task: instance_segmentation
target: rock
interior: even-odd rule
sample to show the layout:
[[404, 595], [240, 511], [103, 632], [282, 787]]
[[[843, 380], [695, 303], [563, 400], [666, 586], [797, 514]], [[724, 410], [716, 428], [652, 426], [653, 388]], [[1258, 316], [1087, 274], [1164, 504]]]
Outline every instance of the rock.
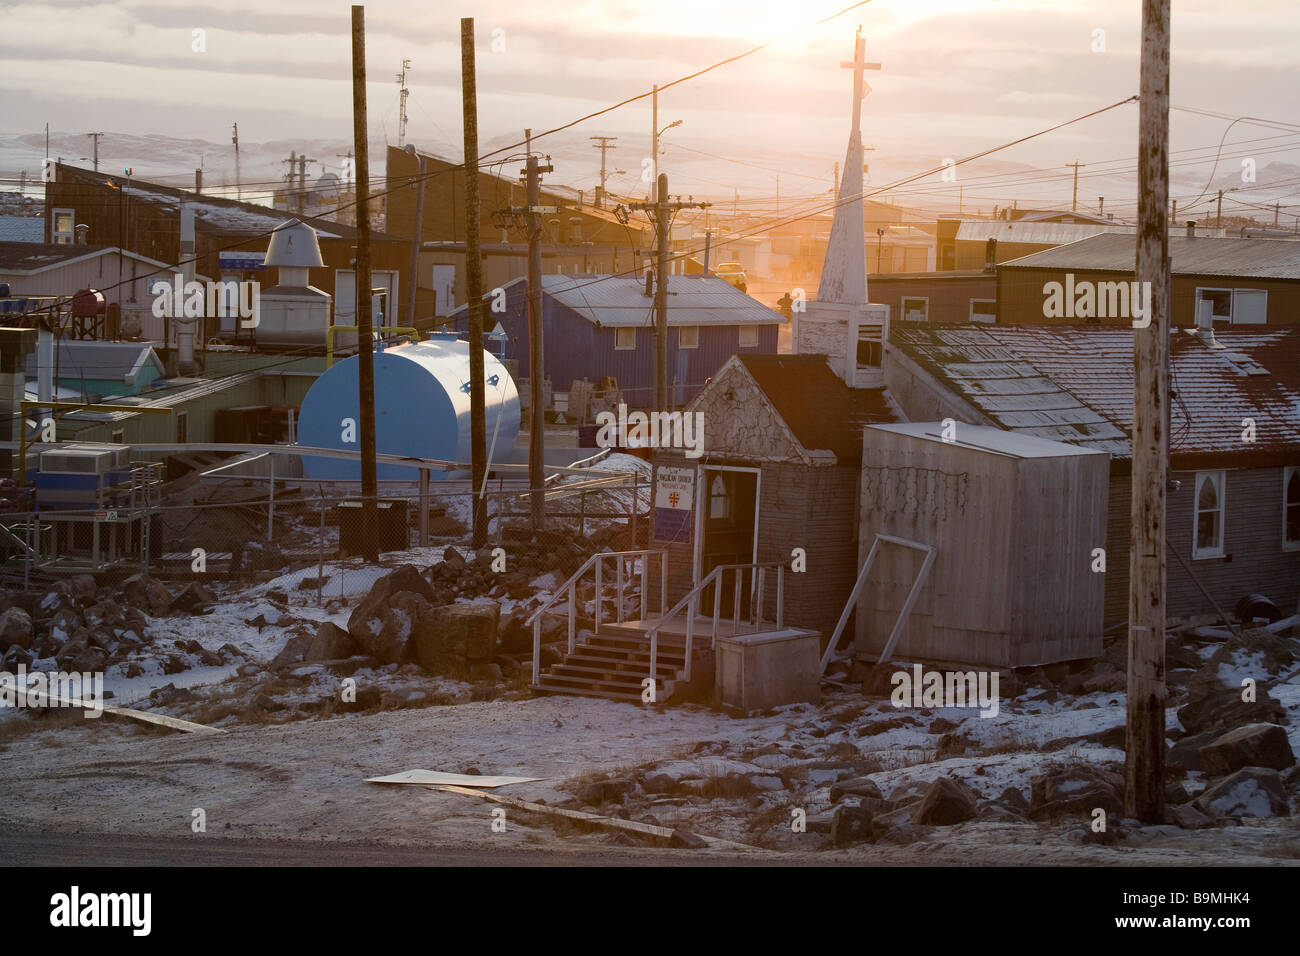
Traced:
[[123, 599], [128, 604], [155, 617], [166, 615], [170, 609], [171, 601], [171, 594], [160, 581], [146, 574], [136, 574], [123, 581]]
[[285, 560], [280, 549], [274, 542], [259, 540], [249, 540], [236, 544], [234, 549], [231, 564], [231, 571], [237, 573], [247, 573], [265, 570], [281, 570], [285, 565]]
[[458, 676], [467, 674], [472, 663], [479, 661], [489, 662], [496, 652], [496, 638], [500, 606], [492, 602], [468, 604], [455, 604], [431, 609], [427, 625], [418, 629], [414, 636], [414, 656], [422, 668], [431, 673]]
[[912, 780], [899, 785], [889, 794], [889, 801], [901, 807], [909, 806], [922, 800], [929, 788], [929, 784], [921, 780]]
[[270, 668], [277, 669], [300, 663], [304, 660], [306, 655], [314, 640], [313, 636], [305, 634], [298, 634], [290, 637], [282, 649], [270, 663]]
[[1205, 731], [1216, 731], [1220, 734], [1247, 724], [1269, 723], [1280, 724], [1285, 722], [1285, 714], [1281, 704], [1269, 696], [1265, 688], [1256, 686], [1257, 699], [1251, 703], [1241, 699], [1242, 690], [1231, 688], [1206, 694], [1181, 707], [1177, 712], [1179, 721], [1189, 734]]
[[500, 621], [498, 638], [500, 649], [508, 653], [531, 653], [533, 640], [532, 629], [525, 624], [529, 614], [521, 608], [517, 608]]
[[[409, 652], [417, 652], [420, 641], [427, 640], [432, 618], [433, 606], [418, 593], [402, 591], [389, 594], [384, 587], [385, 578], [380, 580], [349, 618], [347, 630], [361, 650], [368, 655], [390, 663], [398, 663], [407, 658]], [[415, 644], [408, 653], [408, 646], [411, 642]]]
[[1122, 776], [1088, 764], [1079, 764], [1067, 767], [1056, 767], [1031, 780], [1030, 818], [1037, 820], [1049, 820], [1068, 815], [1089, 816], [1094, 808], [1101, 807], [1110, 815], [1122, 814], [1124, 781]]
[[463, 555], [452, 546], [448, 546], [444, 551], [443, 559], [442, 563], [458, 572], [462, 571], [466, 568], [468, 563]]
[[998, 796], [998, 802], [1011, 809], [1023, 814], [1028, 812], [1030, 805], [1019, 788], [1013, 787], [1008, 787]]
[[1193, 805], [1203, 813], [1221, 817], [1270, 817], [1288, 815], [1289, 807], [1281, 775], [1275, 769], [1252, 767], [1245, 767], [1212, 785], [1194, 801]]
[[24, 650], [30, 648], [33, 643], [33, 625], [31, 617], [26, 610], [16, 607], [11, 607], [0, 614], [0, 646], [16, 645]]
[[81, 649], [68, 659], [65, 670], [84, 674], [102, 672], [107, 663], [108, 655], [101, 647], [88, 646]]
[[74, 576], [66, 580], [74, 600], [80, 607], [85, 607], [96, 602], [98, 591], [98, 586], [93, 576], [86, 574]]
[[709, 779], [751, 775], [761, 770], [752, 764], [718, 757], [704, 757], [693, 760], [685, 761], [670, 761], [645, 774], [642, 784], [648, 793], [666, 793], [678, 788], [684, 781], [695, 780], [704, 781]]
[[1200, 757], [1200, 750], [1214, 741], [1220, 735], [1207, 731], [1185, 736], [1174, 743], [1166, 753], [1166, 766], [1191, 771], [1200, 771], [1202, 767]]
[[835, 847], [843, 847], [858, 843], [869, 841], [872, 837], [871, 828], [872, 815], [869, 809], [855, 805], [838, 805], [832, 814], [830, 834]]
[[498, 664], [488, 661], [475, 661], [469, 663], [469, 678], [472, 682], [481, 683], [497, 683], [503, 680], [503, 671]]
[[382, 691], [378, 686], [370, 685], [366, 685], [356, 688], [355, 701], [343, 701], [339, 707], [346, 712], [360, 712], [380, 707], [382, 703]]
[[958, 724], [945, 718], [940, 717], [932, 720], [927, 731], [931, 734], [942, 735], [950, 732], [956, 729]]
[[777, 776], [759, 774], [761, 775], [752, 775], [748, 778], [750, 783], [758, 790], [768, 792], [780, 791], [785, 789], [785, 785], [781, 778]]
[[219, 654], [203, 647], [198, 653], [199, 660], [202, 665], [211, 667], [224, 666], [226, 662]]
[[125, 615], [120, 604], [110, 601], [104, 601], [92, 605], [86, 608], [83, 616], [87, 625], [92, 628], [101, 625], [108, 627], [122, 627], [125, 623]]
[[352, 656], [357, 647], [350, 633], [331, 622], [327, 621], [321, 624], [302, 657], [303, 661], [319, 661], [344, 659]]
[[1285, 728], [1276, 724], [1261, 723], [1245, 725], [1222, 735], [1198, 751], [1202, 769], [1212, 777], [1229, 774], [1244, 767], [1259, 767], [1283, 770], [1296, 763]]
[[876, 799], [883, 799], [883, 796], [877, 784], [868, 777], [858, 777], [844, 780], [834, 783], [830, 790], [830, 798], [833, 803], [837, 803], [846, 795], [852, 795]]
[[1214, 821], [1208, 816], [1189, 803], [1184, 805], [1171, 807], [1168, 812], [1168, 818], [1177, 826], [1183, 829], [1203, 829], [1215, 826]]
[[171, 604], [172, 610], [193, 614], [202, 609], [207, 608], [217, 603], [217, 597], [209, 590], [197, 582], [188, 582], [174, 597]]
[[46, 620], [62, 609], [72, 609], [76, 607], [76, 602], [73, 590], [67, 582], [61, 580], [55, 582], [43, 595], [32, 610], [32, 616], [38, 620]]
[[694, 849], [702, 849], [708, 846], [706, 841], [697, 835], [684, 831], [674, 829], [670, 838], [670, 845], [675, 848]]
[[541, 646], [539, 655], [541, 668], [546, 668], [562, 662], [565, 655], [560, 649], [552, 645], [544, 645]]
[[977, 812], [976, 795], [967, 787], [946, 777], [934, 779], [913, 816], [913, 822], [920, 825], [949, 826], [974, 818]]

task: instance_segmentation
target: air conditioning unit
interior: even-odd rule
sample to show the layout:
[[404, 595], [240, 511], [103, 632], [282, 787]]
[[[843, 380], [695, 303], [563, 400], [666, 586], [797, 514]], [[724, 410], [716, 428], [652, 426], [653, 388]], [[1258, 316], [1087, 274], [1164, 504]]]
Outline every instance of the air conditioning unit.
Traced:
[[101, 475], [129, 470], [129, 445], [112, 445], [74, 444], [70, 443], [53, 450], [40, 452], [40, 471], [45, 474], [91, 475]]

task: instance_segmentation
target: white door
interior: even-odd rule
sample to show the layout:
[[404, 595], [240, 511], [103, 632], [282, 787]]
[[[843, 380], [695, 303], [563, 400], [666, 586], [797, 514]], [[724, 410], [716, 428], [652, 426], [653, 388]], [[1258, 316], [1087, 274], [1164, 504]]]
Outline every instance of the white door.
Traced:
[[455, 291], [456, 269], [455, 265], [433, 265], [432, 287], [436, 294], [436, 301], [435, 316], [447, 316], [455, 307]]

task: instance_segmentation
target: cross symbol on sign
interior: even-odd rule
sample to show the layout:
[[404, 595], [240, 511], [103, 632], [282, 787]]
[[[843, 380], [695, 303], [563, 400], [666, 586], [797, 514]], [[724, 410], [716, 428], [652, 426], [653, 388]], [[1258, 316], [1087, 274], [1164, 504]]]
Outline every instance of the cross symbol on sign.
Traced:
[[669, 493], [668, 498], [671, 507], [676, 508], [680, 500], [680, 494], [674, 491]]

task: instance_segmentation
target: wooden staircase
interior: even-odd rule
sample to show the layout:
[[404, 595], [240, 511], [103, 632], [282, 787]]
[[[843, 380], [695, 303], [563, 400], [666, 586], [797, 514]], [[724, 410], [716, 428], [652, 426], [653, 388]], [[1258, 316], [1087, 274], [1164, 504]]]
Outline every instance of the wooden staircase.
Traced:
[[[563, 661], [548, 668], [530, 688], [536, 692], [564, 694], [643, 702], [644, 681], [650, 676], [650, 645], [645, 633], [646, 627], [659, 619], [653, 615], [648, 622], [636, 621], [619, 624], [602, 624], [600, 633], [587, 635]], [[685, 673], [685, 636], [663, 633], [659, 638], [656, 663], [655, 703], [669, 700]], [[703, 654], [711, 653], [706, 642], [697, 640], [692, 653], [697, 662]]]

